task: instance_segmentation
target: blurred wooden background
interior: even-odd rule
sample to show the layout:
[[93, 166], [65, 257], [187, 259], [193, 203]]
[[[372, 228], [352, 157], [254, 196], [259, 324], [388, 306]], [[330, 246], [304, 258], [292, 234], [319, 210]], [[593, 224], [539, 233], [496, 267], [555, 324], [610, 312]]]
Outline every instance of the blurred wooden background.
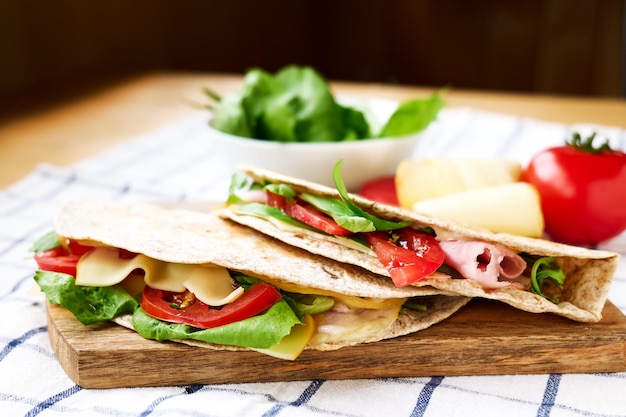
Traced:
[[521, 92], [624, 97], [625, 51], [624, 40], [625, 0], [499, 0], [347, 1], [307, 0], [297, 1], [195, 0], [60, 0], [50, 1], [4, 0], [0, 4], [0, 99], [18, 105], [22, 96], [44, 96], [47, 91], [62, 91], [84, 80], [103, 79], [115, 75], [149, 70], [204, 71], [241, 73], [254, 66], [273, 71], [292, 63], [312, 65], [330, 79]]

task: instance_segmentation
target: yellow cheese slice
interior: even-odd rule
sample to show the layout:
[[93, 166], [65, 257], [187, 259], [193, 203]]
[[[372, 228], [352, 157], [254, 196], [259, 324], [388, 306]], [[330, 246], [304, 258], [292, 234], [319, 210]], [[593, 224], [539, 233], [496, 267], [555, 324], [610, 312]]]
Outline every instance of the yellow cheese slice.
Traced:
[[133, 270], [140, 269], [146, 272], [147, 276], [149, 271], [154, 271], [160, 269], [159, 261], [147, 257], [143, 255], [139, 255], [131, 259], [122, 259], [118, 257], [119, 252], [116, 248], [98, 247], [81, 257], [77, 265], [77, 271], [75, 284], [85, 286], [97, 286], [102, 287], [116, 285], [126, 278]]
[[77, 265], [76, 284], [86, 286], [112, 286], [120, 283], [130, 275], [132, 271], [139, 270], [144, 271], [144, 279], [146, 284], [153, 288], [165, 291], [178, 292], [189, 290], [200, 300], [209, 305], [216, 306], [224, 305], [233, 301], [243, 294], [244, 290], [241, 286], [235, 289], [234, 281], [225, 268], [214, 266], [194, 265], [163, 262], [140, 254], [130, 259], [119, 258], [117, 248], [97, 247], [81, 258]]
[[265, 349], [254, 348], [255, 351], [284, 360], [295, 360], [302, 352], [309, 342], [315, 330], [315, 323], [313, 319], [310, 315], [304, 315], [302, 320], [304, 324], [298, 324], [293, 327], [291, 333], [283, 338], [279, 343], [269, 348]]
[[[183, 285], [199, 299], [206, 304], [213, 306], [224, 305], [232, 302], [244, 293], [244, 288], [240, 287], [234, 288], [234, 282], [226, 268], [213, 266], [205, 266], [192, 265], [188, 270], [188, 276]], [[175, 266], [181, 264], [171, 264]]]

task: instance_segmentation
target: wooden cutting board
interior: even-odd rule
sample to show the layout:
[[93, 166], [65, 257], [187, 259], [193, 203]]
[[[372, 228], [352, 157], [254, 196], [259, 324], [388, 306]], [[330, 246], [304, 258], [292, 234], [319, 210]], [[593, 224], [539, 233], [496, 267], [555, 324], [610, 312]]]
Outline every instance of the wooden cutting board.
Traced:
[[306, 351], [295, 361], [285, 361], [250, 351], [220, 351], [199, 348], [171, 342], [158, 342], [145, 339], [128, 329], [109, 323], [86, 326], [80, 324], [67, 310], [55, 305], [48, 305], [48, 326], [51, 343], [61, 365], [75, 383], [86, 388], [104, 388], [284, 381], [292, 380], [474, 375], [612, 372], [626, 371], [626, 318], [610, 301], [605, 305], [602, 322], [596, 323], [577, 323], [555, 315], [526, 313], [497, 302], [473, 299], [467, 306], [446, 321], [415, 334], [379, 342], [326, 352]]

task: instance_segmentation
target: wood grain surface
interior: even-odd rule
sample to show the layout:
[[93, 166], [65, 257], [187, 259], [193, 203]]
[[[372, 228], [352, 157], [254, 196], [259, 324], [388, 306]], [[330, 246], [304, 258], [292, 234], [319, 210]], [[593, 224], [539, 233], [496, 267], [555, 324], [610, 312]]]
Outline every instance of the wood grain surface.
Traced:
[[610, 301], [605, 305], [602, 322], [596, 323], [578, 323], [555, 315], [526, 313], [497, 302], [473, 299], [468, 305], [450, 319], [415, 334], [379, 342], [325, 352], [307, 350], [295, 361], [285, 361], [250, 351], [221, 351], [194, 347], [172, 342], [158, 342], [144, 339], [132, 331], [108, 322], [84, 327], [67, 310], [55, 305], [48, 305], [48, 329], [52, 346], [61, 365], [73, 381], [84, 388], [106, 388], [259, 382], [320, 379], [350, 379], [396, 377], [609, 372], [626, 371], [626, 318]]

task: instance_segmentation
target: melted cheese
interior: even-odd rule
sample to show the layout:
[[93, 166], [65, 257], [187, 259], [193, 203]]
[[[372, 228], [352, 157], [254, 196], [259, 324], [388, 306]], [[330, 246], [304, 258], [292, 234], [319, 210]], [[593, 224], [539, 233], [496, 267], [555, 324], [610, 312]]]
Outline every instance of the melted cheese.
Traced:
[[130, 259], [119, 258], [117, 249], [104, 247], [98, 247], [81, 258], [77, 265], [76, 284], [86, 286], [112, 286], [120, 283], [134, 271], [143, 270], [145, 283], [153, 288], [165, 291], [180, 292], [187, 290], [193, 292], [195, 296], [206, 304], [216, 306], [227, 304], [238, 298], [244, 291], [243, 287], [234, 288], [234, 282], [225, 268], [214, 266], [180, 264], [163, 262], [140, 254]]
[[406, 298], [393, 298], [389, 299], [385, 298], [361, 297], [346, 295], [327, 290], [303, 287], [299, 285], [287, 282], [277, 281], [267, 278], [262, 278], [267, 282], [285, 291], [294, 293], [329, 296], [340, 301], [344, 304], [356, 309], [358, 308], [369, 309], [387, 309], [392, 307], [401, 306], [406, 300]]
[[317, 327], [316, 332], [309, 342], [309, 346], [313, 348], [322, 348], [326, 345], [341, 344], [349, 344], [355, 341], [372, 340], [378, 339], [379, 335], [392, 325], [398, 317], [400, 311], [401, 305], [385, 309], [354, 309], [336, 302], [334, 307], [328, 312], [315, 317]]

